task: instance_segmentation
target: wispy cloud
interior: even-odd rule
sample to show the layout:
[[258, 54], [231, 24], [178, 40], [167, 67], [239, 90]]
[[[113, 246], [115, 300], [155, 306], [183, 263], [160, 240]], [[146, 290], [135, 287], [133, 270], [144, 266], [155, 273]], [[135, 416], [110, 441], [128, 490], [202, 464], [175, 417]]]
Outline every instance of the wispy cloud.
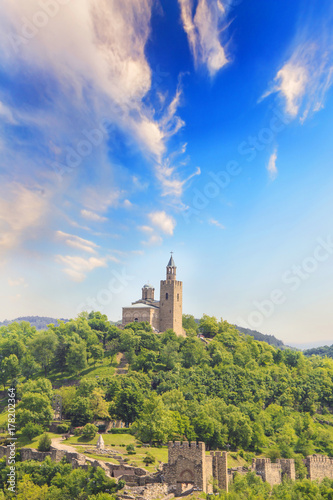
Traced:
[[159, 235], [154, 234], [146, 241], [142, 241], [141, 243], [145, 246], [154, 246], [161, 245], [163, 240], [163, 238]]
[[88, 253], [95, 254], [96, 254], [96, 250], [99, 246], [93, 242], [90, 241], [77, 236], [65, 233], [59, 230], [56, 233], [58, 237], [59, 238], [64, 241], [65, 244], [73, 248], [81, 250]]
[[14, 118], [11, 110], [0, 101], [0, 117], [10, 124], [16, 124], [16, 122]]
[[[61, 165], [60, 171], [77, 178], [81, 169], [94, 167], [96, 188], [115, 181], [110, 172], [112, 168], [108, 154], [109, 126], [115, 127], [128, 137], [129, 145], [133, 139], [156, 169], [156, 174], [164, 190], [164, 171], [160, 168], [168, 154], [168, 142], [185, 124], [177, 114], [182, 92], [179, 85], [174, 96], [165, 100], [164, 112], [157, 114], [149, 97], [150, 93], [158, 94], [159, 88], [152, 88], [152, 70], [146, 58], [146, 45], [150, 35], [152, 0], [107, 1], [74, 0], [58, 7], [56, 15], [49, 16], [46, 27], [35, 30], [30, 38], [24, 35], [30, 30], [26, 27], [41, 9], [39, 0], [3, 0], [0, 24], [0, 41], [2, 48], [1, 62], [8, 73], [28, 67], [31, 82], [42, 74], [46, 76], [44, 89], [47, 105], [36, 108], [32, 106], [11, 111], [5, 100], [1, 105], [0, 114], [6, 119], [33, 130], [38, 140], [45, 147], [28, 152], [36, 155], [32, 160], [33, 168], [52, 168], [56, 165]], [[8, 156], [15, 156], [15, 164], [26, 172], [26, 158], [21, 152], [27, 148], [18, 148], [14, 141], [8, 137]], [[87, 210], [99, 212], [95, 207], [86, 206]], [[171, 176], [179, 178], [175, 168]], [[129, 208], [129, 203], [125, 201], [123, 206]], [[80, 191], [78, 198], [85, 199]], [[177, 197], [181, 190], [177, 186]], [[88, 147], [81, 146], [88, 141]]]
[[188, 40], [194, 59], [196, 65], [202, 64], [206, 65], [210, 75], [212, 76], [228, 63], [228, 59], [225, 50], [220, 41], [221, 23], [225, 18], [226, 12], [222, 4], [219, 0], [199, 0], [195, 13], [193, 13], [193, 0], [178, 0], [180, 5], [182, 22], [184, 29], [187, 34]]
[[268, 165], [267, 166], [267, 170], [269, 174], [271, 180], [275, 180], [277, 176], [278, 172], [277, 165], [276, 167], [277, 155], [277, 148], [275, 148], [269, 159]]
[[101, 216], [98, 214], [92, 211], [84, 209], [81, 210], [81, 215], [85, 218], [91, 221], [98, 222], [106, 222], [108, 219], [105, 217]]
[[78, 282], [82, 282], [86, 278], [86, 274], [92, 271], [97, 268], [102, 267], [107, 267], [107, 257], [101, 258], [95, 257], [85, 258], [78, 256], [67, 256], [57, 255], [55, 260], [59, 263], [64, 265], [64, 272], [74, 281]]
[[138, 229], [141, 231], [148, 233], [152, 233], [154, 231], [152, 227], [144, 225], [142, 226], [138, 226]]
[[213, 225], [219, 228], [220, 229], [225, 229], [225, 226], [219, 222], [219, 221], [212, 218], [209, 219], [209, 224], [212, 225]]
[[323, 25], [316, 29], [309, 24], [296, 36], [291, 53], [286, 61], [278, 71], [270, 88], [263, 96], [264, 98], [273, 93], [278, 93], [285, 102], [285, 110], [288, 115], [293, 118], [299, 117], [302, 123], [309, 115], [322, 109], [324, 105], [326, 94], [333, 82], [333, 37], [331, 28], [325, 25], [326, 20]]

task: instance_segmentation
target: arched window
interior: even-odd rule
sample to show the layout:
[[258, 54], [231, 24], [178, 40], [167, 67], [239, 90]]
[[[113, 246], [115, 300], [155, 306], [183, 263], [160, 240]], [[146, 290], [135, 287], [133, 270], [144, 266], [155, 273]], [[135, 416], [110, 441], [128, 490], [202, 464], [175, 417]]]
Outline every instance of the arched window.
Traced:
[[134, 322], [138, 322], [138, 318], [136, 318], [135, 317]]
[[179, 301], [179, 294], [177, 294], [177, 301]]
[[168, 300], [168, 293], [166, 293], [166, 300]]

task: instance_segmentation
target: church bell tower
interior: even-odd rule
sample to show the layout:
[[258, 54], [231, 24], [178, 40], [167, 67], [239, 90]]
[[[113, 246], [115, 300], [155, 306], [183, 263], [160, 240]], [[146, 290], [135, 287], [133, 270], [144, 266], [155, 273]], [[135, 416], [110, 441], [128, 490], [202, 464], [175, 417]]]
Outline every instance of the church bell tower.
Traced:
[[171, 328], [177, 335], [184, 335], [184, 331], [182, 327], [182, 282], [176, 280], [176, 266], [172, 254], [166, 268], [166, 280], [162, 280], [160, 283], [160, 331], [163, 332]]

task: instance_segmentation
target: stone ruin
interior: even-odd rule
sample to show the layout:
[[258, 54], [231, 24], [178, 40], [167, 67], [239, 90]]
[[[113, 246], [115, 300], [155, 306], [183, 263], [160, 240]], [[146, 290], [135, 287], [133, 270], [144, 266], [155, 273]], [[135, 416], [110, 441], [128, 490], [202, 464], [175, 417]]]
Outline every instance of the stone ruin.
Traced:
[[213, 493], [213, 481], [215, 480], [217, 487], [228, 491], [227, 453], [219, 451], [210, 453], [210, 455], [206, 455], [206, 448], [203, 442], [198, 443], [194, 442], [189, 443], [176, 441], [177, 442], [169, 442], [168, 447], [168, 464], [165, 464], [163, 471], [166, 483], [175, 488], [176, 495], [180, 495], [184, 491], [188, 489], [201, 490], [207, 493]]
[[262, 477], [262, 480], [268, 482], [272, 486], [276, 484], [281, 484], [283, 477], [287, 477], [295, 482], [296, 477], [295, 474], [295, 463], [293, 459], [278, 459], [276, 463], [271, 463], [271, 460], [268, 458], [255, 458], [252, 462], [252, 466], [251, 470], [258, 475]]
[[[149, 500], [158, 496], [166, 496], [181, 495], [186, 491], [200, 490], [206, 493], [212, 493], [214, 486], [228, 492], [228, 485], [236, 472], [243, 474], [250, 470], [254, 472], [271, 485], [280, 484], [284, 476], [295, 481], [295, 464], [293, 459], [279, 459], [273, 464], [269, 458], [254, 458], [251, 469], [245, 468], [227, 469], [227, 452], [215, 451], [207, 455], [204, 442], [182, 442], [177, 441], [168, 443], [168, 463], [163, 465], [163, 469], [153, 474], [149, 474], [145, 469], [127, 465], [116, 465], [111, 463], [90, 459], [83, 454], [61, 450], [51, 447], [50, 452], [41, 452], [28, 448], [22, 448], [20, 452], [22, 461], [29, 460], [43, 461], [48, 455], [53, 461], [59, 462], [64, 456], [73, 468], [82, 468], [87, 469], [89, 465], [103, 468], [107, 476], [124, 480], [128, 488], [133, 491], [134, 497]], [[312, 455], [303, 460], [308, 472], [307, 476], [311, 480], [333, 479], [333, 458], [319, 455]], [[9, 457], [10, 447], [0, 446], [0, 458]], [[100, 435], [99, 446], [103, 446], [103, 439]]]
[[104, 450], [105, 448], [105, 446], [103, 438], [101, 434], [100, 434], [97, 441], [96, 448], [99, 450]]
[[[253, 459], [251, 468], [243, 467], [233, 469], [227, 468], [227, 453], [219, 451], [211, 452], [207, 456], [204, 442], [183, 443], [177, 442], [169, 442], [168, 449], [169, 453], [168, 464], [164, 465], [163, 472], [166, 484], [173, 487], [177, 496], [190, 489], [202, 491], [206, 493], [213, 493], [213, 486], [228, 492], [228, 485], [235, 473], [245, 474], [250, 470], [258, 475], [272, 486], [281, 483], [285, 476], [295, 482], [296, 477], [295, 470], [295, 463], [293, 459], [279, 459], [273, 464], [269, 458], [257, 458]], [[327, 477], [333, 479], [333, 458], [317, 455], [306, 457], [304, 463], [307, 468], [307, 477], [311, 480], [321, 480]]]
[[304, 463], [307, 468], [308, 474], [308, 478], [311, 480], [318, 480], [320, 481], [326, 477], [327, 478], [333, 479], [333, 458], [325, 456], [319, 455], [313, 455], [307, 457], [304, 461]]

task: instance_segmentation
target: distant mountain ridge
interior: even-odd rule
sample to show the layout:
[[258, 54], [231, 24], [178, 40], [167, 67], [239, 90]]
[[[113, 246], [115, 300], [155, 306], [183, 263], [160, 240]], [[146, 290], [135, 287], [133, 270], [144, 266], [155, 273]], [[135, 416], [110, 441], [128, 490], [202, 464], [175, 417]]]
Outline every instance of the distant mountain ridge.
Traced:
[[272, 335], [263, 334], [257, 331], [241, 327], [234, 325], [241, 333], [252, 336], [256, 340], [265, 342], [273, 346], [277, 347], [281, 349], [284, 349], [288, 347], [283, 342]]
[[308, 349], [303, 351], [304, 355], [306, 356], [317, 355], [322, 356], [326, 356], [332, 358], [333, 358], [333, 345], [329, 346], [327, 345], [319, 347]]
[[[32, 316], [24, 316], [26, 317], [21, 317], [11, 320], [6, 320], [2, 322], [0, 322], [0, 327], [2, 326], [6, 326], [14, 322], [19, 322], [26, 321], [28, 322], [38, 330], [40, 330], [47, 329], [47, 325], [52, 324], [56, 325], [54, 326], [59, 326], [58, 319], [48, 317]], [[59, 319], [65, 323], [69, 321], [68, 319], [60, 318]]]

